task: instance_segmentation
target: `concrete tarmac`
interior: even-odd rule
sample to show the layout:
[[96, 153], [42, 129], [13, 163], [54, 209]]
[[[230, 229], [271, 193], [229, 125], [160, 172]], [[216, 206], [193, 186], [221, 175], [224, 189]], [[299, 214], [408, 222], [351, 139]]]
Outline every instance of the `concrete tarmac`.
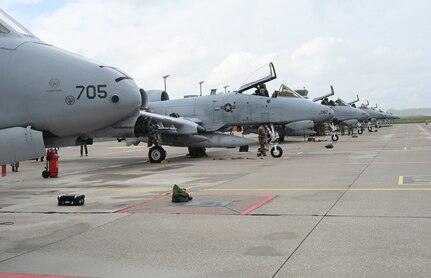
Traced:
[[[59, 178], [41, 178], [44, 163], [33, 161], [22, 162], [18, 173], [12, 173], [9, 166], [7, 176], [0, 178], [0, 277], [38, 277], [42, 275], [86, 277], [430, 277], [431, 270], [431, 130], [424, 124], [407, 124], [381, 128], [376, 132], [365, 132], [357, 138], [342, 135], [332, 150], [323, 147], [331, 142], [329, 137], [322, 137], [320, 142], [305, 142], [303, 138], [291, 138], [281, 145], [285, 154], [280, 158], [256, 157], [257, 146], [251, 146], [249, 153], [239, 153], [237, 149], [208, 149], [208, 158], [187, 158], [185, 148], [166, 147], [169, 162], [164, 164], [146, 163], [148, 150], [145, 146], [125, 147], [123, 143], [104, 142], [89, 146], [89, 157], [79, 157], [79, 147], [60, 148]], [[86, 199], [84, 206], [57, 206], [57, 197], [60, 193], [85, 193]], [[184, 204], [170, 202], [170, 193], [174, 184], [187, 188], [194, 200]]]

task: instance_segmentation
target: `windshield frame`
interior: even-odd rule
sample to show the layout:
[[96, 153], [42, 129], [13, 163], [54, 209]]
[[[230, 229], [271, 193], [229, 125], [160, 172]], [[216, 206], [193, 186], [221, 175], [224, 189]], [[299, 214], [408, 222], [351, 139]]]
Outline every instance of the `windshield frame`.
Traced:
[[11, 32], [28, 37], [34, 38], [38, 38], [27, 29], [13, 18], [1, 9], [0, 10], [0, 25], [4, 27], [4, 28], [10, 32], [6, 32], [8, 33], [12, 33]]
[[2, 25], [0, 21], [0, 34], [6, 34], [10, 32], [9, 29], [7, 29], [3, 24]]

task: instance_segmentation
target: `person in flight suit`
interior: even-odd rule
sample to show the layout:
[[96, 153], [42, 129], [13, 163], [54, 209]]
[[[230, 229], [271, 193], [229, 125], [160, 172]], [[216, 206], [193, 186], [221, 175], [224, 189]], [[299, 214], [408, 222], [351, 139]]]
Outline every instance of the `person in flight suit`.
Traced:
[[257, 155], [260, 156], [266, 156], [266, 145], [265, 147], [267, 137], [266, 133], [266, 129], [264, 125], [260, 125], [258, 129], [258, 138], [260, 147], [259, 147]]

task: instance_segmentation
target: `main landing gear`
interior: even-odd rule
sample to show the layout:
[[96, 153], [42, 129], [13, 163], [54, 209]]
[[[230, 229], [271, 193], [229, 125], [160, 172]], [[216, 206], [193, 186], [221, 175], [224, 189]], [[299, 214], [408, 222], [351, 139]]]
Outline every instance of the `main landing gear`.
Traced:
[[160, 146], [154, 146], [149, 149], [149, 151], [148, 156], [151, 163], [161, 163], [166, 157], [166, 151]]

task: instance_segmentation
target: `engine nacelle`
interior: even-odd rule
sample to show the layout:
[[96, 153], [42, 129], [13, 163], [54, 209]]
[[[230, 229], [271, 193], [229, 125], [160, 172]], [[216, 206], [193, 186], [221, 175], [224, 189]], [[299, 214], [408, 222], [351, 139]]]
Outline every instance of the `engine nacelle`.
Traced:
[[0, 152], [2, 155], [0, 158], [0, 165], [6, 164], [14, 162], [18, 162], [42, 156], [45, 152], [45, 148], [43, 139], [42, 132], [30, 129], [30, 128], [15, 127], [0, 130]]
[[147, 108], [148, 104], [148, 96], [144, 89], [141, 88], [140, 90], [141, 100], [141, 104], [140, 108], [143, 109]]
[[164, 101], [169, 100], [169, 96], [167, 92], [163, 90], [148, 90], [147, 89], [146, 94], [148, 98], [148, 102], [153, 102]]

